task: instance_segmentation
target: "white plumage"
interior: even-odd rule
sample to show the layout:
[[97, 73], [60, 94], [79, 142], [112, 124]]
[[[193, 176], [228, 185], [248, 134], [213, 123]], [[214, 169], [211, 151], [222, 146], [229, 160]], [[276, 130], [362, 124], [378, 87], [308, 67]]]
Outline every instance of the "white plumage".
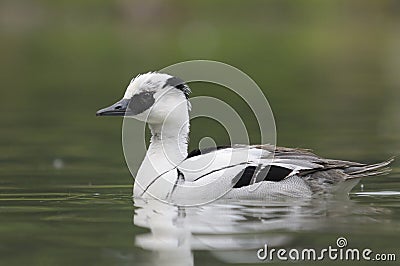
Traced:
[[152, 135], [149, 148], [135, 179], [134, 190], [134, 196], [144, 198], [155, 197], [164, 201], [176, 203], [204, 202], [213, 200], [221, 197], [240, 199], [266, 199], [280, 197], [310, 197], [317, 194], [325, 194], [340, 190], [349, 191], [360, 177], [387, 173], [389, 169], [385, 167], [390, 164], [392, 159], [381, 163], [370, 165], [346, 161], [324, 159], [307, 150], [276, 147], [271, 145], [256, 145], [252, 146], [238, 145], [188, 153], [187, 148], [188, 144], [190, 103], [188, 97], [191, 89], [180, 79], [166, 74], [151, 72], [136, 77], [130, 83], [122, 100], [111, 106], [98, 111], [97, 115], [106, 115], [129, 116], [148, 123]]

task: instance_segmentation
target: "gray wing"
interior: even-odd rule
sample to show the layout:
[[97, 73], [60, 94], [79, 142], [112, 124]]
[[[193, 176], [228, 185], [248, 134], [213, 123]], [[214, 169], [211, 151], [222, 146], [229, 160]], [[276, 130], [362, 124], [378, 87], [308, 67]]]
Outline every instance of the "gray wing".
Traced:
[[313, 191], [319, 191], [324, 190], [328, 187], [339, 183], [346, 180], [359, 178], [363, 177], [387, 174], [391, 170], [387, 166], [394, 160], [392, 158], [382, 162], [374, 164], [365, 164], [356, 162], [340, 160], [325, 159], [316, 155], [309, 150], [279, 147], [275, 147], [271, 145], [259, 145], [258, 148], [271, 151], [275, 148], [274, 160], [272, 164], [280, 166], [294, 171], [289, 175], [295, 174], [303, 178], [309, 185]]
[[198, 154], [192, 154], [186, 161], [191, 168], [195, 165], [196, 161], [200, 162], [208, 157], [216, 156], [216, 159], [224, 157], [225, 150], [236, 151], [240, 152], [241, 149], [250, 149], [254, 157], [247, 161], [240, 161], [233, 162], [229, 166], [219, 167], [218, 163], [213, 167], [209, 167], [202, 171], [193, 174], [181, 168], [184, 163], [177, 168], [179, 172], [177, 180], [181, 178], [186, 181], [195, 182], [208, 177], [213, 174], [230, 167], [236, 171], [231, 180], [233, 188], [240, 188], [264, 181], [279, 182], [292, 176], [296, 175], [302, 178], [310, 187], [312, 191], [318, 191], [325, 190], [329, 187], [345, 180], [387, 173], [390, 170], [386, 166], [392, 162], [392, 159], [380, 163], [369, 165], [355, 162], [338, 160], [325, 159], [316, 155], [309, 150], [294, 148], [277, 147], [272, 145], [256, 145], [250, 146], [240, 145], [236, 145], [231, 147], [222, 147], [218, 149], [208, 150], [204, 153]]

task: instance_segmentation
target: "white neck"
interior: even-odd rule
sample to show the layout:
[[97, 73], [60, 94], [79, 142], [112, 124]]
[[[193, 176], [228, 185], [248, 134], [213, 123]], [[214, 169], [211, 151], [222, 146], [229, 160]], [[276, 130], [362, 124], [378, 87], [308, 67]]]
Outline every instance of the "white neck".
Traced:
[[[160, 124], [154, 123], [149, 125], [152, 136], [150, 140], [150, 144], [146, 154], [146, 156], [140, 167], [135, 180], [134, 193], [135, 196], [142, 196], [143, 188], [145, 188], [162, 174], [174, 169], [179, 164], [187, 157], [188, 153], [189, 117], [187, 103], [181, 107], [183, 108], [178, 108], [169, 114], [167, 118]], [[175, 171], [173, 176], [176, 176]]]
[[146, 156], [159, 156], [161, 152], [161, 154], [166, 157], [171, 161], [173, 161], [175, 166], [187, 157], [189, 126], [189, 122], [187, 121], [179, 125], [149, 125], [152, 135], [150, 141], [150, 145], [148, 150]]

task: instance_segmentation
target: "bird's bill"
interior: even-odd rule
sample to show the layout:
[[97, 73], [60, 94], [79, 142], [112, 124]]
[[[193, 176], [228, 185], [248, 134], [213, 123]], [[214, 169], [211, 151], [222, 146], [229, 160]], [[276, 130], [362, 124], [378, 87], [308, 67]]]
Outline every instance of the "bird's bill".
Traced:
[[129, 99], [123, 99], [108, 107], [102, 109], [96, 112], [96, 116], [124, 116], [129, 104]]

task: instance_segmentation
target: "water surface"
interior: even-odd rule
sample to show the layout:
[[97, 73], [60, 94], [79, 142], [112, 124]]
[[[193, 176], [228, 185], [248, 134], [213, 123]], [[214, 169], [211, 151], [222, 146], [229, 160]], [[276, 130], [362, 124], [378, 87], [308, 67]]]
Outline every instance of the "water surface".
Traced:
[[[0, 199], [1, 203], [0, 230], [2, 242], [0, 246], [0, 256], [2, 264], [7, 265], [186, 265], [229, 265], [233, 263], [251, 264], [260, 262], [256, 252], [266, 244], [271, 248], [299, 249], [312, 248], [318, 250], [331, 246], [336, 247], [336, 240], [340, 237], [346, 238], [349, 248], [370, 249], [378, 253], [393, 253], [399, 255], [398, 242], [400, 231], [400, 196], [398, 171], [392, 174], [384, 177], [371, 178], [362, 182], [363, 190], [358, 185], [353, 191], [349, 198], [329, 200], [324, 199], [267, 201], [263, 202], [243, 201], [231, 202], [221, 201], [199, 207], [179, 207], [168, 205], [155, 201], [131, 200], [131, 185], [95, 185], [39, 187], [31, 190], [3, 185]], [[55, 173], [40, 178], [53, 179]], [[61, 170], [62, 178], [71, 178], [71, 174], [63, 175]], [[335, 263], [326, 258], [325, 263]]]

